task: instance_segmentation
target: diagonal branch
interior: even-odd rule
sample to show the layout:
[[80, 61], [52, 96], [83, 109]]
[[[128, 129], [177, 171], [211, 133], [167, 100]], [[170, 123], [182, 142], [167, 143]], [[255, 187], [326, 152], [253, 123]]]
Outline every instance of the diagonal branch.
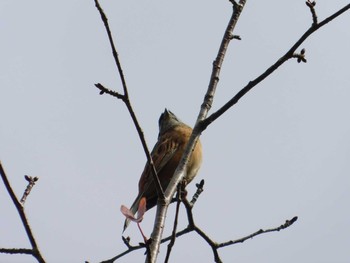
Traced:
[[[220, 243], [216, 242], [211, 238], [201, 229], [196, 225], [194, 221], [194, 217], [192, 211], [193, 206], [191, 204], [187, 199], [184, 199], [183, 202], [186, 208], [187, 216], [189, 224], [187, 228], [185, 229], [186, 233], [194, 231], [205, 240], [212, 249], [214, 257], [214, 261], [218, 263], [222, 262], [222, 261], [219, 255], [218, 250], [221, 248], [239, 243], [241, 243], [258, 235], [271, 232], [277, 232], [287, 228], [297, 221], [298, 217], [296, 216], [290, 220], [286, 220], [286, 222], [280, 226], [275, 228], [267, 229], [265, 230], [261, 229], [247, 236], [238, 239]], [[180, 235], [180, 231], [178, 234]]]
[[317, 24], [313, 24], [287, 52], [271, 66], [263, 73], [255, 79], [251, 81], [242, 89], [231, 99], [218, 110], [210, 115], [207, 119], [202, 122], [202, 126], [203, 130], [207, 128], [210, 124], [218, 118], [230, 108], [234, 105], [246, 94], [253, 88], [276, 70], [283, 64], [288, 60], [293, 57], [297, 49], [309, 36], [328, 23], [350, 9], [350, 3], [341, 9], [336, 12]]
[[217, 248], [220, 248], [232, 245], [239, 243], [243, 243], [243, 242], [256, 236], [259, 235], [266, 233], [273, 232], [277, 232], [281, 230], [285, 229], [289, 227], [297, 221], [298, 217], [296, 216], [289, 220], [286, 220], [286, 222], [280, 226], [275, 228], [267, 229], [265, 230], [261, 229], [245, 237], [234, 240], [229, 241], [217, 244]]
[[115, 62], [120, 76], [123, 88], [124, 94], [119, 93], [108, 89], [103, 86], [103, 85], [99, 83], [94, 85], [100, 90], [100, 95], [106, 93], [111, 95], [117, 98], [122, 100], [125, 104], [127, 108], [135, 126], [142, 144], [145, 155], [150, 166], [151, 167], [153, 179], [155, 183], [158, 196], [162, 197], [164, 196], [164, 192], [161, 185], [149, 150], [145, 139], [143, 131], [138, 121], [135, 113], [132, 107], [128, 93], [128, 89], [117, 51], [116, 50], [114, 42], [111, 31], [109, 26], [107, 17], [104, 12], [100, 5], [98, 0], [93, 0], [95, 1], [95, 5], [99, 12], [107, 33], [110, 44]]
[[20, 201], [21, 205], [24, 206], [26, 200], [29, 195], [35, 184], [38, 180], [38, 177], [34, 177], [26, 175], [25, 174], [25, 178], [28, 182], [28, 184], [24, 192]]
[[[5, 172], [2, 166], [1, 161], [0, 164], [0, 173], [6, 189], [12, 200], [16, 208], [19, 215], [28, 238], [32, 247], [31, 251], [30, 255], [31, 254], [36, 258], [39, 263], [45, 263], [45, 261], [40, 252], [40, 251], [33, 234], [24, 210], [24, 208], [17, 198], [8, 180]], [[23, 253], [24, 250], [22, 250], [20, 250], [16, 253]], [[25, 250], [26, 251], [28, 252], [30, 250]], [[3, 252], [6, 253], [10, 253], [8, 252]], [[25, 253], [28, 254], [30, 253]]]

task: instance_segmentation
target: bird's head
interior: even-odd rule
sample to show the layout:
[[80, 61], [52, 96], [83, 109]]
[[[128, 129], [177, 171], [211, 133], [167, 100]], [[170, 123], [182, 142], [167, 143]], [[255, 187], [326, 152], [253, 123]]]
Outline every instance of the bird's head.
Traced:
[[171, 128], [175, 127], [175, 126], [183, 124], [176, 116], [175, 114], [170, 111], [166, 109], [165, 109], [163, 113], [161, 115], [159, 119], [159, 134], [162, 134]]

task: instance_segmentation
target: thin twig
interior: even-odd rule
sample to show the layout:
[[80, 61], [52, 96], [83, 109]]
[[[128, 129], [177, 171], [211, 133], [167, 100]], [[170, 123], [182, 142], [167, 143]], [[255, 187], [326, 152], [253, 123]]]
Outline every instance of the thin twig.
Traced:
[[190, 232], [194, 231], [206, 241], [212, 249], [214, 256], [214, 261], [218, 263], [220, 263], [222, 262], [220, 258], [219, 254], [216, 247], [217, 243], [212, 240], [208, 235], [195, 224], [194, 218], [192, 210], [193, 209], [193, 205], [186, 199], [184, 199], [183, 202], [185, 206], [187, 215], [188, 222], [189, 224], [187, 228], [187, 231]]
[[[134, 246], [130, 244], [130, 238], [128, 237], [122, 237], [122, 239], [124, 243], [127, 247], [128, 249], [112, 258], [101, 262], [102, 263], [111, 263], [125, 255], [135, 250], [137, 250], [145, 248], [145, 244], [139, 244], [138, 246]], [[187, 233], [194, 231], [194, 229], [190, 226], [188, 226], [188, 227], [180, 231], [175, 234], [175, 237], [179, 237]], [[192, 205], [187, 199], [182, 197], [180, 201], [186, 205], [184, 206], [188, 206], [189, 209], [192, 209]], [[169, 241], [174, 238], [172, 232], [172, 234], [165, 238], [161, 240], [161, 244]], [[202, 179], [199, 184], [196, 184], [198, 188], [202, 187], [204, 183]], [[190, 216], [193, 220], [193, 217], [192, 212]], [[178, 203], [178, 198], [174, 198], [175, 199]], [[180, 209], [176, 209], [177, 212]], [[196, 195], [198, 191], [199, 190], [194, 194]], [[186, 211], [188, 210], [187, 208]]]
[[155, 182], [156, 190], [159, 197], [164, 197], [164, 192], [161, 185], [149, 150], [145, 139], [144, 134], [138, 121], [135, 113], [132, 107], [128, 93], [128, 90], [125, 78], [119, 58], [118, 53], [115, 46], [111, 31], [109, 26], [107, 17], [104, 12], [100, 5], [98, 0], [94, 0], [95, 5], [99, 12], [107, 33], [113, 55], [118, 71], [122, 83], [124, 94], [120, 94], [117, 92], [107, 89], [103, 85], [99, 83], [94, 85], [100, 90], [100, 94], [107, 93], [122, 100], [125, 104], [127, 108], [135, 126], [142, 144], [144, 152], [146, 156], [149, 165], [150, 165], [154, 182]]
[[183, 187], [185, 185], [179, 184], [178, 187], [177, 196], [176, 211], [174, 221], [173, 228], [170, 241], [168, 245], [167, 250], [166, 257], [164, 262], [167, 263], [169, 262], [171, 252], [174, 245], [175, 244], [177, 227], [178, 223], [178, 219], [181, 201], [182, 201], [182, 191], [184, 190]]
[[205, 182], [203, 178], [199, 183], [196, 184], [197, 190], [193, 196], [191, 201], [190, 202], [190, 206], [191, 204], [192, 208], [198, 199], [200, 195], [203, 191], [204, 184]]
[[101, 20], [103, 21], [108, 37], [112, 51], [113, 56], [120, 76], [123, 88], [124, 94], [125, 97], [128, 98], [128, 91], [127, 87], [126, 82], [122, 68], [117, 51], [115, 47], [114, 41], [112, 35], [108, 22], [108, 19], [98, 1], [99, 0], [95, 0], [95, 5], [99, 12], [101, 16]]
[[24, 254], [33, 255], [33, 251], [32, 249], [20, 248], [0, 248], [0, 253], [11, 254]]
[[38, 180], [38, 177], [33, 177], [26, 175], [25, 174], [25, 178], [28, 182], [28, 184], [26, 188], [20, 201], [20, 202], [22, 205], [23, 206], [26, 200], [35, 184]]
[[258, 235], [260, 235], [266, 233], [279, 231], [289, 227], [290, 226], [295, 222], [297, 221], [298, 217], [294, 217], [290, 220], [286, 220], [286, 222], [280, 226], [279, 227], [263, 230], [262, 229], [247, 236], [236, 240], [219, 243], [216, 242], [211, 238], [202, 230], [195, 224], [193, 215], [192, 211], [192, 207], [188, 201], [186, 200], [182, 200], [185, 205], [189, 224], [187, 228], [185, 229], [186, 233], [193, 231], [194, 231], [205, 240], [212, 249], [214, 257], [214, 261], [218, 263], [221, 263], [222, 261], [217, 250], [223, 247], [239, 243], [241, 243]]
[[280, 226], [275, 228], [267, 229], [265, 230], [261, 229], [245, 237], [234, 240], [229, 241], [218, 244], [217, 243], [217, 248], [220, 248], [235, 244], [239, 243], [243, 243], [243, 242], [256, 236], [259, 235], [266, 233], [273, 232], [277, 232], [281, 230], [285, 229], [289, 227], [297, 221], [298, 217], [296, 216], [289, 220], [286, 220], [286, 222]]
[[0, 161], [0, 173], [6, 189], [12, 200], [12, 201], [16, 208], [22, 222], [22, 224], [26, 232], [28, 238], [32, 247], [31, 251], [32, 251], [31, 255], [36, 258], [39, 263], [45, 263], [45, 261], [41, 254], [38, 246], [33, 234], [24, 210], [24, 208], [20, 202], [18, 200], [9, 182], [5, 172], [1, 163]]
[[98, 87], [96, 88], [100, 89], [100, 95], [104, 95], [102, 94], [106, 93], [110, 95], [115, 97], [124, 101], [125, 100], [125, 96], [115, 91], [109, 89], [103, 86], [102, 84], [98, 83], [94, 85], [96, 86], [94, 87]]
[[294, 58], [297, 58], [297, 62], [299, 63], [301, 62], [306, 63], [307, 61], [305, 57], [305, 49], [302, 49], [300, 53], [295, 53], [291, 56]]
[[[187, 227], [180, 231], [176, 232], [176, 237], [180, 237], [184, 235], [194, 231], [200, 235], [211, 247], [214, 255], [215, 262], [221, 262], [220, 255], [219, 257], [218, 249], [231, 245], [235, 245], [236, 244], [241, 243], [256, 236], [266, 233], [273, 232], [277, 232], [281, 230], [285, 229], [292, 225], [297, 219], [297, 217], [292, 218], [291, 220], [287, 220], [284, 224], [278, 227], [264, 230], [261, 229], [245, 237], [237, 239], [232, 241], [232, 240], [226, 242], [218, 243], [214, 241], [203, 232], [199, 227], [194, 224], [192, 211], [192, 207], [190, 205], [186, 207], [189, 222], [191, 221]], [[131, 246], [128, 241], [128, 249], [125, 251], [110, 259], [100, 262], [103, 263], [112, 263], [116, 260], [136, 250], [142, 249], [146, 248], [144, 244], [136, 246]], [[160, 243], [164, 243], [170, 241], [173, 237], [173, 235], [169, 235], [168, 237], [162, 239]], [[189, 204], [189, 202], [186, 203]]]
[[307, 6], [308, 6], [310, 10], [312, 15], [313, 23], [312, 25], [315, 26], [317, 25], [318, 21], [315, 8], [316, 2], [314, 1], [310, 2], [312, 1], [308, 0], [305, 2]]

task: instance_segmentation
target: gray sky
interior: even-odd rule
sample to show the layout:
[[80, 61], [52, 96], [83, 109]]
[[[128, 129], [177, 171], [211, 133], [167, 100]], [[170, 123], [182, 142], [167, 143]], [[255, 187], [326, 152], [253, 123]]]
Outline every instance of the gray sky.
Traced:
[[[0, 1], [0, 119], [0, 157], [17, 195], [21, 196], [26, 184], [23, 174], [41, 178], [26, 202], [27, 215], [43, 254], [48, 262], [95, 262], [107, 259], [125, 250], [121, 235], [124, 218], [119, 211], [120, 204], [130, 206], [137, 193], [137, 183], [146, 160], [134, 127], [123, 103], [107, 95], [100, 96], [93, 84], [98, 82], [121, 92], [121, 87], [103, 25], [92, 0], [30, 1]], [[260, 236], [241, 244], [219, 250], [223, 262], [312, 262], [349, 262], [350, 222], [349, 202], [350, 198], [350, 124], [349, 119], [350, 79], [349, 75], [350, 17], [349, 11], [317, 32], [304, 43], [308, 64], [299, 64], [292, 59], [247, 95], [233, 108], [203, 133], [204, 163], [195, 181], [205, 178], [205, 189], [194, 209], [197, 224], [218, 242], [239, 238], [263, 228], [276, 227], [296, 215], [300, 217], [296, 224], [284, 231]], [[155, 144], [158, 130], [157, 123], [160, 113], [167, 107], [186, 123], [193, 125], [209, 81], [212, 64], [231, 12], [229, 1], [105, 1], [101, 3], [109, 18], [130, 92], [131, 99], [150, 148]], [[248, 1], [236, 30], [243, 40], [231, 43], [223, 68], [213, 108], [217, 109], [241, 89], [246, 83], [259, 75], [291, 47], [311, 23], [311, 15], [303, 1]], [[29, 243], [10, 199], [1, 184], [0, 189], [0, 247], [28, 247]], [[176, 240], [172, 262], [213, 262], [212, 250], [194, 233]], [[349, 2], [318, 0], [316, 6], [320, 20]], [[147, 236], [151, 233], [155, 213], [153, 209], [147, 213], [142, 225]], [[0, 262], [36, 262], [30, 257], [0, 255]], [[122, 258], [119, 262], [143, 262], [143, 250]], [[127, 231], [134, 245], [142, 240], [136, 226], [132, 225]], [[165, 233], [169, 234], [174, 212], [173, 208], [169, 211]], [[180, 228], [186, 227], [185, 212], [181, 210]], [[161, 263], [167, 248], [162, 246], [160, 257]], [[192, 184], [188, 191], [195, 191]]]

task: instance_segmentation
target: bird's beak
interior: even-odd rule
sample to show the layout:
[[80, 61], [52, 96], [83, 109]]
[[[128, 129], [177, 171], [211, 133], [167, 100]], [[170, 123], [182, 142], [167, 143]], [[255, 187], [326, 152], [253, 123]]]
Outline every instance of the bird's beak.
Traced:
[[171, 114], [171, 113], [166, 107], [163, 114], [163, 117], [164, 115], [165, 119], [168, 119]]

